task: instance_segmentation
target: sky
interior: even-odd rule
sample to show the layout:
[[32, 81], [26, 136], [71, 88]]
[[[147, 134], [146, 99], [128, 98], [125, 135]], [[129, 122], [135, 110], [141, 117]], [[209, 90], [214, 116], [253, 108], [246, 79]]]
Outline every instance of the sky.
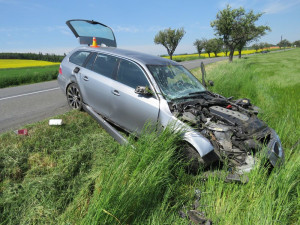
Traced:
[[215, 37], [213, 28], [209, 25], [216, 17], [217, 12], [225, 8], [228, 3], [233, 8], [244, 7], [246, 11], [253, 10], [257, 13], [264, 12], [256, 25], [268, 25], [273, 30], [258, 41], [277, 44], [282, 37], [292, 42], [300, 39], [300, 0], [175, 0], [91, 0], [0, 0], [0, 52], [37, 52], [61, 54], [67, 53], [79, 45], [78, 41], [65, 23], [69, 19], [83, 19], [94, 20], [106, 24], [112, 28], [116, 37], [118, 47], [156, 55], [167, 54], [166, 50], [163, 46], [154, 44], [153, 40], [158, 31], [168, 28], [177, 29], [183, 27], [186, 33], [176, 49], [175, 54], [192, 53], [196, 52], [193, 42], [197, 39], [205, 38], [209, 39]]

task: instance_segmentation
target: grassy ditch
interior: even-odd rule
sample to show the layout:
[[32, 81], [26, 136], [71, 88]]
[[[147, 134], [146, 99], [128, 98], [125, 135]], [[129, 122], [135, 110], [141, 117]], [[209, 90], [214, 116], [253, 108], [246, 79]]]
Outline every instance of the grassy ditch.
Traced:
[[59, 67], [59, 65], [52, 65], [54, 66], [33, 67], [16, 68], [0, 69], [0, 88], [3, 88], [11, 86], [15, 86], [25, 84], [36, 83], [44, 81], [49, 81], [57, 78]]
[[130, 140], [135, 147], [127, 146], [120, 146], [89, 116], [85, 113], [73, 111], [61, 116], [65, 124], [60, 127], [49, 127], [46, 121], [28, 126], [29, 136], [17, 136], [12, 132], [1, 135], [0, 151], [0, 223], [11, 224], [118, 224], [118, 220], [125, 224], [143, 224], [150, 220], [153, 214], [160, 212], [164, 201], [166, 209], [171, 210], [173, 206], [178, 204], [175, 200], [177, 191], [181, 187], [184, 176], [173, 153], [176, 145], [180, 138], [167, 130], [159, 134], [155, 133], [145, 134], [138, 141]]
[[[214, 80], [215, 86], [210, 89], [227, 97], [233, 96], [236, 98], [246, 97], [251, 99], [252, 103], [260, 107], [263, 112], [258, 116], [268, 123], [272, 128], [276, 130], [280, 137], [286, 153], [286, 165], [279, 171], [274, 171], [270, 176], [266, 176], [267, 171], [255, 170], [250, 175], [250, 184], [243, 186], [229, 186], [221, 182], [216, 184], [214, 178], [205, 184], [204, 191], [208, 193], [205, 198], [206, 205], [211, 206], [207, 208], [208, 215], [220, 224], [299, 224], [300, 212], [300, 159], [299, 154], [300, 148], [299, 144], [300, 128], [300, 78], [300, 49], [296, 49], [292, 51], [274, 53], [266, 55], [256, 55], [229, 63], [225, 62], [220, 62], [216, 65], [207, 65], [207, 79]], [[198, 68], [192, 71], [199, 79], [201, 73]]]
[[[273, 170], [270, 174], [266, 168], [257, 166], [249, 175], [249, 183], [245, 184], [224, 183], [226, 168], [220, 169], [221, 177], [210, 174], [205, 176], [202, 171], [196, 176], [188, 175], [184, 173], [177, 159], [172, 156], [175, 148], [180, 138], [167, 130], [161, 134], [153, 133], [145, 133], [138, 141], [131, 140], [134, 149], [130, 146], [120, 146], [86, 113], [73, 111], [61, 116], [65, 124], [58, 127], [49, 127], [46, 121], [27, 126], [30, 136], [18, 136], [11, 132], [0, 135], [0, 224], [189, 224], [189, 220], [179, 217], [178, 210], [186, 213], [194, 202], [196, 189], [200, 190], [201, 196], [197, 210], [201, 211], [216, 224], [300, 224], [300, 159], [299, 154], [300, 146], [293, 147], [299, 137], [299, 89], [299, 50], [254, 56], [247, 59], [236, 60], [232, 63], [223, 62], [207, 67], [208, 78], [215, 81], [214, 90], [226, 96], [245, 97], [251, 98], [253, 103], [265, 110], [261, 115], [279, 134], [286, 152], [286, 164], [279, 170]], [[199, 77], [200, 72], [195, 69], [194, 73]]]

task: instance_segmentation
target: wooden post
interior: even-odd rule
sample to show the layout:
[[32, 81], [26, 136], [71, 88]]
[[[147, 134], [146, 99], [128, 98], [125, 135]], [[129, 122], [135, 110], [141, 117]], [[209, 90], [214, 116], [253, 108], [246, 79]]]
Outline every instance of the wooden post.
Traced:
[[203, 62], [201, 62], [200, 67], [201, 67], [202, 79], [202, 83], [204, 86], [205, 88], [206, 86], [205, 80], [206, 74], [205, 67]]

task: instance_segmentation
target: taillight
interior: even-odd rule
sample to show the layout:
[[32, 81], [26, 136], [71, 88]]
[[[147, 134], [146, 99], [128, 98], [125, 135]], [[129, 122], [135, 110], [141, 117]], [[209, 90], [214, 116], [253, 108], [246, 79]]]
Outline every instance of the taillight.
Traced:
[[61, 65], [59, 69], [59, 74], [63, 75], [62, 74], [62, 70]]

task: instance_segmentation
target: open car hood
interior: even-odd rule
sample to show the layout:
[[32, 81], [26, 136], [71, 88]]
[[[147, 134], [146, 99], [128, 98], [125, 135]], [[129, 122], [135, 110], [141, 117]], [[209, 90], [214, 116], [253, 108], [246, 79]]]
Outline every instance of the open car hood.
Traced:
[[66, 23], [71, 30], [75, 36], [75, 37], [79, 39], [80, 44], [83, 44], [92, 45], [94, 36], [97, 40], [97, 44], [104, 44], [109, 47], [117, 47], [117, 45], [115, 37], [113, 32], [111, 28], [101, 23], [91, 20], [87, 20], [76, 19], [72, 20], [68, 20]]

